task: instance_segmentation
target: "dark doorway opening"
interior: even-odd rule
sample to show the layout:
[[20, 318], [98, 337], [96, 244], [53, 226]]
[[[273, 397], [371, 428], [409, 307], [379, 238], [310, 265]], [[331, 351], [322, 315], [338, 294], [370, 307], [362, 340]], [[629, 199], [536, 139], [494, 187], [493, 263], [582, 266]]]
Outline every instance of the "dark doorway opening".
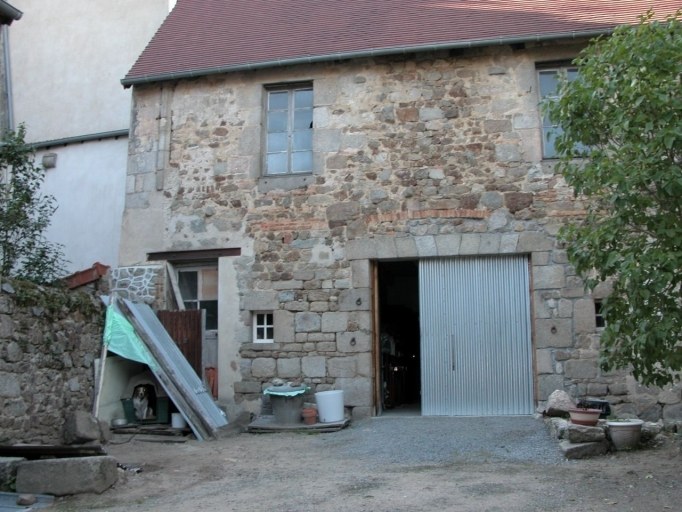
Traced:
[[421, 414], [420, 342], [418, 261], [378, 262], [379, 322], [381, 407], [384, 413], [402, 412], [410, 414]]

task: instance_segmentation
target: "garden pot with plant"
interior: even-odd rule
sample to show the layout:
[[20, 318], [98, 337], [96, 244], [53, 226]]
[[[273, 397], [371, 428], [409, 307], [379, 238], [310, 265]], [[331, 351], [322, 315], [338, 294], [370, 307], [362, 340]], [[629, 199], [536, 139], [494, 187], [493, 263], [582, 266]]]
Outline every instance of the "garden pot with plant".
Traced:
[[599, 409], [580, 407], [569, 409], [570, 421], [574, 424], [588, 426], [596, 426], [602, 411]]
[[610, 440], [616, 450], [627, 450], [635, 448], [639, 445], [643, 420], [635, 419], [619, 419], [607, 420], [607, 433]]

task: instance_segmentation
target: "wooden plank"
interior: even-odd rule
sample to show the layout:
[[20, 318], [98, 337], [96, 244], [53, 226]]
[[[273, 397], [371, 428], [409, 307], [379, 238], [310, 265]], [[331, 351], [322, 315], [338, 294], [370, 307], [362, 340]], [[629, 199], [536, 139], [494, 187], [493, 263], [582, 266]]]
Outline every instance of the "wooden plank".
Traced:
[[105, 455], [107, 454], [100, 445], [75, 446], [57, 445], [34, 445], [28, 444], [26, 445], [0, 445], [0, 456], [5, 457], [22, 457], [28, 459], [35, 459], [43, 457], [79, 457]]
[[157, 316], [159, 320], [182, 353], [199, 378], [201, 379], [203, 374], [202, 361], [202, 310], [188, 310], [184, 311], [158, 311]]
[[318, 423], [311, 425], [307, 425], [303, 423], [297, 424], [288, 424], [286, 425], [275, 422], [274, 416], [261, 416], [247, 426], [247, 431], [253, 433], [293, 432], [315, 432], [319, 433], [334, 432], [341, 430], [350, 424], [350, 419], [345, 419], [339, 422], [327, 423]]
[[103, 386], [104, 378], [104, 373], [106, 364], [106, 360], [108, 352], [108, 346], [103, 343], [100, 358], [98, 378], [96, 386], [96, 391], [95, 398], [93, 406], [93, 417], [98, 418], [99, 407], [100, 403], [100, 398]]
[[373, 385], [374, 407], [374, 414], [379, 416], [382, 412], [383, 396], [383, 378], [381, 366], [380, 313], [380, 304], [378, 274], [378, 262], [371, 262], [371, 293], [372, 321], [372, 366], [374, 373]]
[[175, 270], [171, 264], [166, 260], [166, 269], [173, 294], [174, 299], [176, 306], [179, 311], [184, 311], [185, 307], [181, 292], [180, 291]]
[[152, 252], [147, 254], [148, 261], [165, 261], [185, 263], [195, 263], [205, 261], [209, 261], [214, 262], [221, 257], [230, 256], [241, 256], [241, 248], [224, 248], [222, 249], [210, 249], [196, 250], [178, 251]]
[[129, 435], [134, 434], [170, 437], [176, 437], [191, 433], [191, 429], [179, 429], [161, 425], [126, 425], [128, 426], [113, 427], [110, 432], [117, 434], [125, 434]]

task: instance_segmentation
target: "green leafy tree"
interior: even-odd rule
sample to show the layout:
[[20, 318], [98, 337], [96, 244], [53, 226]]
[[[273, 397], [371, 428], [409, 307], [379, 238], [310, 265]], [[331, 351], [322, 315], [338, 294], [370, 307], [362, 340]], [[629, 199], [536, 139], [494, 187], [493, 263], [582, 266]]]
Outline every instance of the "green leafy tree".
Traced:
[[22, 124], [17, 131], [6, 132], [0, 143], [0, 277], [14, 277], [40, 283], [50, 283], [60, 276], [64, 262], [61, 246], [46, 240], [44, 233], [56, 208], [55, 199], [51, 196], [41, 194], [40, 188], [44, 179], [44, 169], [34, 164], [34, 155], [32, 149], [25, 144], [25, 128]]
[[630, 367], [635, 377], [644, 384], [664, 385], [678, 380], [682, 362], [682, 10], [662, 21], [655, 21], [651, 11], [642, 16], [639, 25], [618, 27], [612, 35], [592, 42], [575, 61], [580, 79], [561, 85], [559, 99], [545, 105], [551, 119], [562, 128], [556, 142], [561, 158], [557, 168], [587, 205], [585, 217], [565, 228], [560, 234], [567, 244], [569, 259], [591, 290], [601, 282], [612, 282], [612, 291], [602, 306], [607, 325], [601, 337], [601, 365], [606, 370]]

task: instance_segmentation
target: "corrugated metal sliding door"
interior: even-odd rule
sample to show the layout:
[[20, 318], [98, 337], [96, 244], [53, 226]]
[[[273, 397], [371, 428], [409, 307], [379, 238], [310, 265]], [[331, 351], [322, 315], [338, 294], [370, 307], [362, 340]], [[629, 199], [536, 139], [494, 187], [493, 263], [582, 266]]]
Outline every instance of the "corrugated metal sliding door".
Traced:
[[421, 260], [419, 268], [421, 343], [422, 415], [470, 416], [517, 415], [533, 414], [533, 385], [528, 262], [525, 256], [501, 256], [497, 257], [465, 257]]

